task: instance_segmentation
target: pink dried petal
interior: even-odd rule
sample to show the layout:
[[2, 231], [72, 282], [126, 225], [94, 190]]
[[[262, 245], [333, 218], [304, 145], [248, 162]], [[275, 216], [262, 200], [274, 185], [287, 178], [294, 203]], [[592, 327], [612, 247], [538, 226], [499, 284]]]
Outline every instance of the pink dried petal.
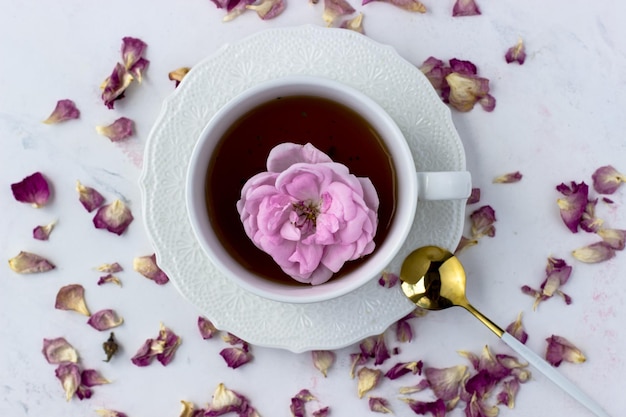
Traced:
[[339, 17], [354, 13], [355, 9], [345, 0], [324, 0], [324, 9], [322, 17], [329, 27], [334, 23], [335, 19]]
[[403, 343], [411, 342], [413, 338], [413, 334], [411, 324], [407, 321], [409, 320], [401, 319], [395, 323], [395, 327], [396, 339], [398, 342]]
[[203, 339], [209, 339], [213, 337], [218, 331], [211, 321], [199, 315], [197, 322], [198, 328]]
[[318, 369], [326, 378], [328, 369], [333, 365], [336, 359], [336, 355], [333, 351], [327, 350], [313, 350], [312, 355], [313, 363], [316, 369]]
[[468, 371], [466, 366], [458, 365], [453, 367], [443, 368], [427, 368], [424, 370], [424, 374], [430, 386], [437, 398], [441, 399], [444, 401], [451, 401], [458, 398], [460, 388], [469, 377]]
[[391, 273], [387, 272], [383, 272], [381, 276], [378, 281], [379, 285], [386, 288], [392, 288], [398, 283], [399, 279], [398, 275]]
[[579, 225], [588, 203], [588, 186], [583, 182], [578, 184], [572, 181], [569, 186], [563, 183], [557, 186], [556, 190], [560, 192], [564, 197], [557, 200], [557, 203], [560, 209], [560, 215], [565, 224], [573, 233], [577, 233]]
[[55, 108], [48, 118], [42, 122], [48, 124], [54, 124], [73, 119], [79, 119], [80, 113], [75, 104], [72, 100], [67, 99], [63, 99], [58, 101]]
[[234, 345], [241, 344], [247, 352], [248, 346], [248, 344], [244, 340], [233, 334], [229, 332], [226, 333], [226, 334], [222, 336], [222, 340], [227, 343], [231, 345]]
[[134, 122], [132, 120], [125, 117], [120, 117], [111, 124], [106, 126], [96, 126], [96, 130], [99, 134], [107, 137], [113, 142], [117, 142], [126, 139], [130, 137], [134, 134], [133, 130], [134, 126]]
[[283, 12], [285, 8], [285, 4], [284, 0], [261, 0], [261, 2], [256, 4], [246, 5], [246, 8], [257, 12], [258, 16], [263, 20], [268, 20], [273, 18], [279, 15]]
[[40, 172], [36, 172], [33, 174], [26, 177], [17, 183], [11, 184], [11, 187], [14, 198], [19, 202], [28, 203], [37, 208], [43, 207], [48, 201], [50, 197], [50, 190], [48, 182]]
[[[492, 353], [488, 346], [485, 346], [480, 356], [475, 355], [471, 352], [459, 351], [459, 354], [469, 359], [476, 371], [480, 372], [484, 371], [488, 374], [486, 375], [479, 376], [477, 381], [480, 385], [480, 378], [486, 379], [487, 383], [489, 378], [493, 378], [496, 382], [501, 379], [509, 375], [510, 375], [510, 369], [504, 366]], [[466, 388], [469, 382], [466, 382]]]
[[[488, 96], [489, 90], [489, 80], [475, 75], [465, 75], [457, 72], [453, 72], [444, 77], [450, 89], [447, 99], [451, 106], [457, 110], [463, 112], [469, 112], [479, 100]], [[486, 111], [492, 111], [495, 106], [495, 100], [492, 96], [485, 103], [481, 103]]]
[[480, 398], [484, 398], [489, 395], [501, 378], [497, 375], [491, 373], [485, 369], [481, 369], [467, 380], [464, 387], [466, 393], [470, 395], [474, 395]]
[[175, 87], [178, 87], [183, 78], [184, 78], [191, 69], [190, 67], [182, 67], [168, 73], [168, 78], [173, 81], [175, 81]]
[[461, 238], [458, 245], [454, 252], [455, 256], [456, 255], [460, 253], [467, 248], [475, 245], [479, 242], [478, 241], [477, 239], [471, 239], [464, 237], [466, 236], [461, 236]]
[[372, 412], [385, 413], [385, 414], [389, 413], [393, 413], [389, 406], [389, 401], [383, 398], [379, 397], [369, 397], [368, 404], [369, 408]]
[[518, 171], [510, 173], [509, 173], [498, 176], [493, 179], [493, 183], [513, 183], [518, 182], [522, 179], [523, 175]]
[[80, 181], [77, 181], [76, 189], [79, 195], [79, 200], [85, 209], [90, 212], [100, 207], [104, 202], [104, 197], [96, 190], [90, 187], [85, 186], [80, 183]]
[[571, 274], [572, 268], [561, 259], [550, 257], [546, 267], [546, 277], [541, 285], [540, 290], [535, 290], [528, 286], [522, 286], [522, 292], [535, 298], [533, 309], [536, 309], [539, 303], [550, 298], [555, 294], [563, 296], [567, 304], [571, 304], [571, 300], [568, 295], [563, 293], [559, 288], [567, 282]]
[[444, 78], [451, 72], [451, 68], [446, 66], [445, 66], [444, 62], [438, 59], [431, 56], [423, 62], [423, 63], [419, 68], [424, 74], [430, 82], [433, 87], [440, 93], [443, 88], [447, 88], [447, 83]]
[[305, 401], [299, 398], [295, 397], [293, 397], [290, 401], [290, 410], [292, 417], [305, 417], [306, 412], [305, 409]]
[[442, 399], [438, 399], [432, 402], [427, 402], [423, 401], [415, 400], [411, 398], [402, 398], [402, 402], [403, 401], [408, 404], [412, 411], [417, 414], [422, 415], [430, 414], [434, 417], [445, 417], [446, 413], [446, 407], [445, 403]]
[[623, 182], [626, 182], [626, 176], [617, 171], [612, 165], [608, 165], [599, 168], [592, 174], [593, 186], [596, 191], [601, 194], [613, 194]]
[[381, 365], [384, 361], [390, 357], [389, 352], [384, 339], [384, 334], [381, 334], [377, 336], [372, 336], [365, 339], [359, 344], [360, 349], [363, 356], [373, 358], [375, 359], [375, 365]]
[[520, 312], [516, 320], [508, 325], [506, 328], [506, 332], [510, 334], [518, 340], [523, 344], [525, 344], [528, 338], [528, 334], [526, 332], [522, 323], [522, 312]]
[[294, 397], [302, 400], [306, 402], [311, 401], [316, 399], [316, 397], [307, 389], [301, 389]]
[[247, 398], [236, 392], [225, 387], [224, 383], [220, 383], [214, 392], [211, 403], [205, 411], [205, 416], [208, 417], [220, 416], [227, 413], [232, 412], [240, 413], [249, 407]]
[[582, 352], [573, 344], [565, 338], [560, 336], [553, 335], [545, 340], [548, 342], [545, 359], [553, 366], [558, 367], [561, 363], [563, 361], [574, 363], [582, 363], [586, 361], [586, 359]]
[[98, 415], [102, 417], [128, 417], [125, 413], [109, 409], [98, 409], [96, 410], [95, 410]]
[[141, 83], [143, 78], [143, 74], [149, 64], [148, 60], [144, 58], [140, 58], [129, 70], [130, 74], [136, 79], [137, 79], [138, 83]]
[[596, 217], [595, 214], [595, 208], [599, 199], [595, 199], [593, 200], [589, 200], [586, 205], [579, 224], [580, 228], [588, 232], [594, 233], [598, 231], [603, 224], [603, 220]]
[[519, 37], [517, 44], [513, 46], [508, 49], [505, 55], [505, 59], [507, 63], [517, 62], [519, 65], [523, 65], [525, 61], [526, 57], [525, 47], [522, 39]]
[[495, 108], [496, 104], [496, 98], [489, 94], [484, 95], [486, 96], [481, 97], [478, 101], [478, 102], [484, 110], [488, 112], [492, 112]]
[[97, 285], [103, 285], [107, 283], [113, 283], [119, 286], [123, 286], [119, 278], [111, 274], [106, 274], [108, 275], [102, 276], [100, 277], [97, 283]]
[[130, 70], [142, 57], [148, 44], [137, 38], [129, 37], [124, 37], [122, 40], [122, 45], [121, 50], [122, 58], [125, 68]]
[[425, 13], [427, 9], [426, 10], [426, 6], [417, 0], [363, 0], [362, 5], [365, 5], [374, 1], [379, 1], [390, 4], [408, 11], [414, 12]]
[[480, 201], [481, 193], [481, 192], [480, 188], [472, 188], [471, 193], [469, 197], [466, 202], [466, 205], [476, 204]]
[[401, 387], [398, 391], [402, 394], [410, 394], [423, 391], [424, 390], [431, 387], [427, 379], [422, 379], [418, 384], [411, 386]]
[[56, 377], [60, 380], [66, 395], [66, 400], [69, 401], [74, 395], [77, 391], [80, 385], [81, 381], [80, 369], [77, 364], [69, 362], [64, 362], [59, 365], [55, 371]]
[[148, 366], [153, 360], [157, 353], [160, 353], [162, 350], [162, 346], [153, 339], [147, 339], [131, 359], [131, 362], [135, 365], [141, 367]]
[[[245, 6], [255, 3], [256, 0], [238, 0], [236, 1], [232, 1], [228, 2], [228, 8], [227, 6], [228, 13], [222, 18], [223, 22], [228, 22], [234, 19], [243, 13], [248, 10]], [[233, 5], [231, 8], [231, 4]]]
[[110, 383], [110, 381], [104, 378], [98, 371], [91, 369], [86, 369], [81, 372], [81, 385], [87, 387], [91, 387]]
[[99, 265], [96, 269], [101, 272], [110, 273], [115, 273], [123, 271], [123, 270], [122, 266], [118, 263], [116, 262], [111, 264], [107, 264], [107, 263]]
[[469, 401], [466, 406], [465, 413], [466, 417], [493, 417], [497, 416], [499, 411], [497, 406], [488, 406], [484, 400], [480, 397], [478, 395], [474, 394]]
[[63, 337], [53, 339], [43, 339], [43, 347], [42, 352], [48, 363], [53, 364], [59, 364], [65, 362], [78, 363], [78, 353], [70, 343]]
[[46, 225], [42, 225], [38, 226], [33, 229], [33, 238], [38, 240], [42, 240], [44, 241], [49, 239], [49, 236], [54, 227], [56, 223], [56, 221]]
[[506, 405], [510, 409], [514, 408], [515, 402], [515, 398], [520, 387], [520, 382], [516, 379], [510, 379], [503, 382], [502, 390], [497, 394], [497, 403]]
[[480, 15], [481, 13], [479, 8], [475, 2], [475, 0], [456, 0], [456, 1], [453, 7], [452, 15], [453, 17], [464, 16], [471, 16]]
[[339, 27], [342, 28], [354, 31], [359, 33], [364, 34], [364, 30], [362, 25], [363, 23], [363, 13], [359, 13], [358, 15], [353, 18], [344, 20], [340, 23]]
[[130, 86], [134, 78], [124, 65], [117, 63], [110, 76], [105, 79], [101, 86], [102, 91], [102, 99], [107, 108], [113, 109], [115, 101], [123, 98], [125, 90]]
[[416, 374], [421, 374], [423, 363], [422, 361], [413, 361], [411, 362], [402, 362], [398, 363], [388, 370], [384, 375], [386, 378], [393, 380], [398, 378], [409, 373]]
[[358, 383], [357, 391], [358, 389], [358, 397], [362, 398], [364, 394], [368, 392], [377, 386], [380, 380], [382, 375], [382, 371], [378, 369], [371, 369], [366, 367], [362, 367], [357, 373]]
[[163, 285], [170, 281], [167, 276], [158, 266], [156, 262], [156, 254], [151, 255], [138, 257], [134, 258], [133, 263], [133, 269], [145, 277], [152, 280], [159, 285]]
[[605, 261], [611, 259], [615, 256], [615, 251], [606, 241], [601, 241], [577, 249], [572, 252], [572, 255], [578, 260], [585, 263], [597, 263]]
[[156, 358], [163, 366], [167, 366], [173, 359], [175, 353], [178, 348], [183, 340], [170, 329], [161, 324], [159, 334], [155, 342], [161, 345], [161, 351], [156, 354]]
[[46, 272], [55, 268], [55, 265], [50, 262], [46, 259], [38, 255], [20, 250], [20, 253], [8, 261], [10, 268], [15, 272], [21, 274], [28, 274], [33, 273]]
[[108, 330], [112, 328], [120, 326], [123, 322], [123, 318], [119, 317], [116, 312], [111, 309], [105, 309], [97, 312], [91, 315], [87, 323], [95, 329], [101, 331]]
[[478, 239], [484, 236], [494, 237], [496, 232], [494, 224], [496, 220], [494, 209], [488, 205], [484, 205], [470, 214], [472, 237], [474, 239]]
[[626, 234], [626, 230], [614, 229], [600, 229], [597, 233], [603, 240], [607, 245], [616, 250], [622, 250], [625, 248]]
[[85, 302], [84, 295], [84, 287], [79, 284], [72, 284], [63, 287], [59, 290], [56, 297], [55, 305], [55, 309], [75, 311], [86, 316], [90, 316], [90, 313]]
[[328, 416], [330, 412], [330, 408], [327, 406], [317, 410], [312, 413], [313, 417], [326, 417]]
[[219, 354], [222, 356], [228, 367], [235, 369], [243, 365], [244, 365], [252, 360], [252, 355], [247, 351], [241, 348], [237, 347], [231, 347], [222, 349]]
[[125, 231], [133, 220], [132, 214], [130, 210], [120, 199], [113, 201], [113, 203], [100, 207], [93, 219], [94, 226], [99, 229], [105, 229], [110, 232], [120, 235]]

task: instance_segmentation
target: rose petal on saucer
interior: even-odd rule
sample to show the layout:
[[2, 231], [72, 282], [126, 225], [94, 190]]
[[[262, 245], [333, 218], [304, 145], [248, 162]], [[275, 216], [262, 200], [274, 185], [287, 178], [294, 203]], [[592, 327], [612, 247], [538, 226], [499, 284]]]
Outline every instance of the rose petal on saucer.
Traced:
[[398, 283], [399, 279], [398, 275], [388, 272], [384, 271], [378, 281], [379, 285], [386, 288], [392, 288]]

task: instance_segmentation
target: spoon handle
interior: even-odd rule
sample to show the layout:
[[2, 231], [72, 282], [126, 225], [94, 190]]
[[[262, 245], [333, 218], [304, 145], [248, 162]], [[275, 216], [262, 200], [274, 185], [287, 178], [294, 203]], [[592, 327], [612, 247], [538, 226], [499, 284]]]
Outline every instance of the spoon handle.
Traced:
[[555, 368], [511, 335], [505, 332], [501, 337], [504, 342], [527, 361], [534, 367], [567, 393], [586, 407], [594, 414], [599, 417], [610, 417], [602, 408], [602, 407], [572, 382], [555, 369]]

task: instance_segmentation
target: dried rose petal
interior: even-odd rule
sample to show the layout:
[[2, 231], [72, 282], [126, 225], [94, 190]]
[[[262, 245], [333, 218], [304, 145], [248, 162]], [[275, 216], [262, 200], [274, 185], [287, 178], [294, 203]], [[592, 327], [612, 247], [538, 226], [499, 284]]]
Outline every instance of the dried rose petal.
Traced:
[[131, 359], [131, 362], [135, 365], [141, 367], [148, 366], [153, 360], [156, 355], [162, 351], [162, 347], [153, 339], [147, 339]]
[[427, 368], [424, 370], [424, 374], [430, 386], [437, 398], [447, 401], [458, 399], [460, 387], [466, 382], [469, 377], [467, 366], [459, 365], [453, 367], [443, 368]]
[[560, 209], [560, 215], [565, 224], [573, 233], [577, 233], [579, 225], [588, 202], [588, 187], [583, 181], [579, 184], [572, 181], [569, 186], [563, 183], [557, 186], [556, 190], [560, 192], [564, 197], [557, 200], [557, 203]]
[[246, 6], [254, 3], [257, 0], [240, 0], [236, 1], [228, 1], [228, 8], [227, 6], [228, 13], [222, 18], [223, 22], [227, 22], [234, 19], [243, 13], [248, 10]]
[[545, 340], [548, 342], [545, 359], [553, 366], [558, 367], [563, 360], [573, 363], [581, 363], [586, 361], [586, 359], [582, 352], [573, 344], [565, 338], [560, 336], [553, 335]]
[[379, 397], [369, 397], [368, 404], [369, 408], [372, 412], [385, 413], [393, 413], [389, 406], [389, 401], [383, 398]]
[[398, 342], [403, 343], [411, 342], [413, 338], [413, 334], [411, 324], [404, 318], [399, 320], [395, 323], [395, 327], [396, 339]]
[[70, 310], [75, 311], [86, 316], [90, 316], [90, 313], [86, 305], [84, 297], [84, 287], [79, 284], [72, 284], [63, 287], [59, 290], [56, 297], [55, 308], [62, 310]]
[[107, 283], [113, 283], [119, 286], [123, 286], [119, 278], [111, 274], [106, 274], [108, 275], [102, 276], [100, 277], [97, 283], [97, 285], [103, 285]]
[[518, 391], [519, 391], [520, 385], [519, 381], [516, 379], [510, 379], [503, 382], [502, 392], [501, 390], [497, 395], [497, 403], [506, 405], [509, 408], [514, 408], [515, 403], [514, 401]]
[[129, 37], [124, 37], [122, 40], [121, 55], [122, 53], [122, 60], [126, 69], [130, 70], [140, 61], [147, 46], [147, 44], [141, 40], [137, 38]]
[[616, 250], [622, 250], [625, 248], [626, 234], [626, 230], [614, 229], [600, 229], [597, 233], [603, 240], [607, 245]]
[[348, 29], [359, 33], [364, 34], [364, 30], [362, 25], [363, 21], [363, 13], [359, 13], [358, 15], [351, 19], [347, 19], [341, 22], [339, 26], [341, 28]]
[[29, 252], [21, 251], [18, 255], [8, 260], [10, 268], [15, 272], [21, 274], [28, 274], [33, 273], [46, 272], [55, 268], [55, 265], [50, 262], [46, 259], [38, 255]]
[[125, 413], [109, 409], [98, 409], [97, 408], [96, 413], [102, 417], [128, 417]]
[[241, 344], [243, 348], [247, 351], [248, 349], [248, 344], [244, 340], [233, 334], [229, 332], [226, 333], [226, 334], [222, 336], [222, 340], [231, 345], [234, 345]]
[[355, 9], [345, 0], [324, 0], [324, 9], [322, 17], [329, 27], [334, 23], [335, 19], [339, 17], [354, 13]]
[[149, 64], [148, 60], [144, 58], [140, 58], [129, 70], [129, 71], [134, 78], [140, 83], [142, 82], [143, 78], [143, 72], [145, 71]]
[[621, 183], [626, 182], [626, 176], [617, 171], [613, 166], [609, 165], [598, 168], [592, 175], [594, 189], [601, 194], [613, 194], [619, 187]]
[[499, 411], [497, 406], [488, 406], [481, 396], [474, 394], [469, 401], [466, 406], [465, 413], [467, 417], [493, 417], [497, 416]]
[[123, 322], [123, 318], [119, 317], [116, 312], [111, 309], [105, 309], [97, 312], [91, 315], [87, 323], [95, 329], [101, 331], [108, 330], [115, 327], [120, 326]]
[[596, 217], [595, 214], [595, 208], [599, 199], [595, 199], [593, 200], [589, 200], [586, 205], [579, 224], [580, 228], [588, 232], [594, 233], [598, 231], [603, 224], [603, 220]]
[[167, 276], [158, 266], [156, 262], [156, 254], [151, 255], [138, 257], [134, 258], [133, 263], [133, 269], [145, 277], [154, 281], [157, 285], [162, 285], [166, 284], [170, 280]]
[[243, 365], [244, 365], [252, 360], [252, 355], [246, 350], [242, 348], [236, 347], [228, 347], [230, 348], [225, 348], [218, 353], [222, 356], [228, 367], [235, 369]]
[[199, 315], [197, 322], [198, 328], [203, 339], [209, 339], [213, 337], [218, 331], [215, 327], [212, 322], [205, 318]]
[[155, 342], [161, 345], [161, 351], [156, 356], [157, 360], [164, 366], [167, 366], [173, 359], [175, 353], [178, 348], [183, 340], [170, 329], [161, 324], [159, 334]]
[[66, 395], [66, 400], [69, 401], [74, 395], [77, 391], [81, 383], [81, 376], [79, 367], [77, 364], [69, 362], [64, 362], [59, 365], [55, 371], [55, 376], [60, 380]]
[[327, 406], [317, 410], [312, 413], [313, 417], [327, 417], [329, 414], [330, 410], [331, 409]]
[[246, 8], [257, 12], [258, 16], [263, 20], [268, 20], [273, 18], [277, 16], [283, 12], [285, 8], [285, 4], [284, 0], [261, 0], [261, 3], [246, 5]]
[[409, 373], [416, 374], [421, 374], [423, 363], [422, 361], [414, 361], [412, 362], [402, 362], [398, 363], [388, 370], [384, 375], [386, 378], [393, 380], [398, 378]]
[[59, 364], [65, 362], [78, 363], [78, 354], [71, 344], [70, 345], [64, 337], [60, 337], [53, 339], [43, 339], [43, 347], [42, 351], [48, 363], [53, 364]]
[[433, 87], [439, 92], [444, 88], [448, 88], [445, 78], [448, 74], [452, 71], [450, 67], [445, 66], [444, 62], [438, 59], [431, 56], [423, 62], [423, 63], [419, 68], [424, 74], [430, 82]]
[[304, 389], [299, 392], [293, 397], [291, 399], [290, 410], [293, 417], [305, 417], [306, 414], [305, 409], [305, 403], [312, 400], [317, 399], [306, 389]]
[[80, 113], [75, 104], [72, 100], [67, 99], [63, 99], [58, 101], [55, 108], [51, 114], [43, 123], [48, 124], [54, 124], [68, 120], [75, 119], [79, 119]]
[[615, 251], [606, 241], [602, 241], [579, 248], [573, 251], [572, 255], [578, 260], [585, 263], [597, 263], [605, 261], [610, 259], [615, 256]]
[[505, 55], [505, 59], [507, 63], [517, 62], [519, 65], [523, 65], [525, 61], [526, 57], [525, 47], [522, 39], [519, 37], [517, 44], [513, 46], [508, 49]]
[[110, 232], [121, 236], [133, 220], [132, 214], [130, 210], [120, 199], [113, 201], [113, 203], [100, 207], [93, 219], [94, 226], [99, 229], [105, 229]]
[[104, 103], [109, 109], [113, 109], [115, 101], [123, 98], [125, 90], [130, 86], [134, 78], [124, 65], [117, 63], [110, 76], [106, 78], [101, 87], [103, 91], [101, 96]]
[[418, 384], [411, 386], [401, 387], [398, 391], [402, 394], [410, 394], [423, 391], [424, 390], [431, 387], [427, 379], [422, 379]]
[[306, 402], [311, 401], [316, 399], [316, 397], [307, 389], [301, 389], [294, 397], [302, 400]]
[[471, 193], [469, 197], [466, 202], [466, 205], [476, 204], [480, 201], [481, 193], [481, 192], [480, 188], [472, 188]]
[[453, 17], [464, 16], [472, 16], [481, 14], [480, 10], [474, 0], [456, 0], [456, 1], [453, 7], [452, 15]]
[[369, 357], [375, 359], [374, 365], [381, 365], [384, 361], [390, 357], [388, 349], [386, 345], [383, 333], [377, 336], [372, 336], [365, 339], [359, 344], [359, 346], [364, 357]]
[[99, 192], [92, 188], [82, 185], [79, 180], [77, 182], [76, 189], [79, 195], [79, 200], [85, 209], [90, 212], [100, 207], [104, 202], [104, 198]]
[[190, 67], [182, 67], [168, 73], [168, 78], [173, 81], [175, 81], [175, 87], [178, 87], [180, 83], [182, 80], [191, 69]]
[[399, 279], [398, 275], [391, 273], [387, 272], [383, 272], [381, 276], [378, 281], [379, 285], [386, 288], [392, 288], [398, 283]]
[[86, 369], [81, 372], [81, 385], [88, 387], [91, 387], [110, 383], [110, 381], [104, 378], [98, 371], [91, 369]]
[[118, 263], [116, 262], [111, 264], [107, 264], [107, 263], [99, 265], [96, 269], [97, 270], [101, 272], [110, 273], [115, 273], [123, 271], [123, 270], [122, 266]]
[[357, 373], [358, 383], [358, 397], [362, 398], [364, 394], [368, 392], [375, 387], [376, 387], [380, 380], [382, 375], [382, 371], [378, 369], [371, 369], [366, 367], [362, 367]]
[[179, 417], [203, 417], [205, 412], [205, 410], [199, 409], [195, 409], [195, 405], [192, 402], [181, 400], [182, 408]]
[[48, 240], [50, 234], [54, 227], [56, 223], [56, 221], [46, 225], [42, 225], [36, 226], [33, 230], [33, 238], [39, 240], [44, 240], [42, 241]]
[[133, 135], [134, 122], [132, 120], [125, 117], [120, 117], [111, 124], [106, 126], [96, 126], [96, 130], [99, 134], [107, 137], [113, 142], [117, 142], [128, 138]]
[[465, 112], [472, 110], [476, 102], [479, 102], [486, 111], [492, 111], [495, 107], [495, 99], [489, 93], [489, 80], [475, 75], [466, 75], [455, 72], [452, 72], [444, 78], [451, 89], [447, 98], [449, 103], [458, 111]]
[[351, 365], [350, 372], [350, 379], [354, 379], [355, 375], [355, 371], [358, 366], [362, 366], [368, 362], [368, 358], [367, 356], [362, 354], [363, 353], [352, 353], [354, 354], [350, 354]]
[[456, 255], [460, 253], [467, 248], [475, 245], [479, 242], [478, 241], [477, 239], [469, 239], [462, 235], [458, 245], [454, 252], [455, 256]]
[[30, 204], [36, 208], [40, 208], [47, 204], [50, 197], [50, 191], [48, 182], [40, 172], [36, 172], [33, 174], [26, 177], [21, 181], [17, 183], [11, 184], [12, 194], [17, 201]]
[[365, 5], [374, 1], [379, 1], [390, 4], [408, 11], [414, 12], [425, 13], [427, 9], [426, 10], [426, 6], [417, 0], [363, 0], [362, 5]]
[[516, 320], [508, 325], [506, 328], [506, 332], [510, 334], [518, 340], [523, 344], [525, 344], [528, 338], [528, 334], [526, 332], [522, 323], [522, 312], [520, 312]]
[[496, 220], [494, 209], [488, 205], [484, 205], [470, 214], [472, 237], [474, 239], [478, 239], [484, 236], [494, 237], [496, 232], [494, 224]]
[[438, 399], [432, 402], [427, 402], [423, 401], [415, 400], [411, 398], [402, 398], [402, 402], [403, 401], [408, 404], [414, 413], [421, 415], [425, 415], [429, 413], [433, 415], [433, 417], [444, 417], [446, 414], [446, 407], [445, 403], [442, 399]]
[[249, 406], [247, 398], [236, 392], [227, 388], [223, 383], [220, 383], [213, 394], [212, 401], [204, 412], [206, 417], [220, 416], [227, 413], [232, 412], [240, 413], [243, 410]]
[[493, 183], [513, 183], [518, 182], [522, 179], [523, 175], [518, 171], [510, 173], [509, 173], [498, 176], [493, 179]]
[[326, 378], [328, 369], [333, 365], [336, 359], [336, 356], [334, 352], [327, 350], [313, 350], [312, 355], [313, 363], [316, 369], [318, 369]]

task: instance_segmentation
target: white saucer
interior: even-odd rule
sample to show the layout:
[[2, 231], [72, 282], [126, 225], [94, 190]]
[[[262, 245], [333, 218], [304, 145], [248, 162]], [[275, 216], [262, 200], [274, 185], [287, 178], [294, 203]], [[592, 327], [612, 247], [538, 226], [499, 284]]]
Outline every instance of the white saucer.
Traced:
[[[224, 47], [195, 66], [171, 96], [165, 100], [160, 114], [149, 136], [144, 155], [144, 166], [140, 181], [147, 232], [153, 244], [159, 264], [183, 296], [220, 329], [231, 332], [252, 344], [286, 349], [296, 352], [318, 349], [333, 349], [343, 347], [382, 332], [414, 308], [398, 287], [384, 289], [374, 280], [354, 292], [334, 300], [309, 304], [290, 304], [270, 301], [244, 291], [217, 270], [206, 257], [196, 240], [187, 216], [184, 191], [188, 161], [200, 133], [215, 112], [237, 94], [258, 83], [287, 75], [304, 74], [332, 78], [358, 89], [378, 102], [395, 120], [409, 142], [418, 170], [425, 171], [465, 170], [465, 154], [462, 144], [452, 122], [449, 109], [444, 105], [421, 72], [413, 65], [403, 59], [391, 48], [350, 30], [304, 26], [267, 30]], [[398, 273], [404, 257], [417, 247], [432, 244], [454, 249], [461, 237], [465, 213], [464, 201], [420, 202], [415, 222], [403, 249], [389, 266], [387, 271]]]

